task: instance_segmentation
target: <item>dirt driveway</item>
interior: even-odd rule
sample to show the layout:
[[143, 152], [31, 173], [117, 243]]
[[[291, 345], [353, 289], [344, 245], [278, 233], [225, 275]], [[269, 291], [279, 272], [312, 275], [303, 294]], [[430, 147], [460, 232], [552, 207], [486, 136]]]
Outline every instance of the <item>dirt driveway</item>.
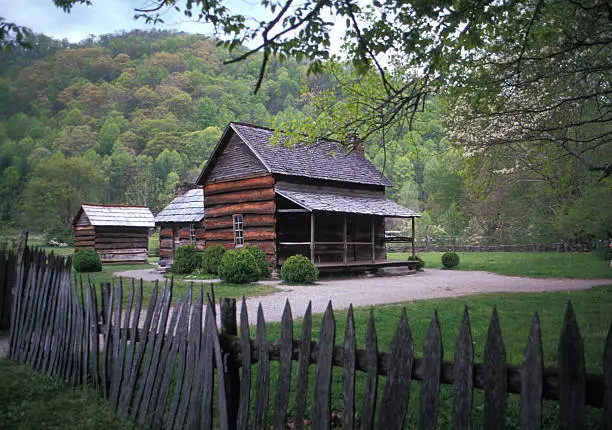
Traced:
[[[351, 303], [356, 307], [369, 306], [419, 300], [465, 296], [482, 293], [503, 292], [533, 292], [581, 290], [612, 283], [612, 279], [589, 280], [573, 279], [549, 279], [516, 277], [500, 275], [479, 271], [448, 271], [437, 269], [429, 269], [413, 275], [347, 279], [322, 281], [310, 286], [283, 286], [280, 281], [263, 281], [282, 290], [267, 296], [247, 299], [247, 307], [251, 324], [256, 322], [258, 304], [262, 304], [266, 321], [280, 321], [285, 302], [289, 300], [294, 318], [302, 317], [311, 300], [313, 313], [323, 313], [330, 299], [335, 310], [347, 309]], [[8, 339], [0, 337], [0, 359], [8, 353]], [[130, 275], [137, 278], [143, 277], [143, 271], [133, 271]], [[122, 276], [129, 276], [123, 271]], [[151, 279], [155, 275], [148, 274]]]
[[526, 278], [500, 275], [479, 271], [450, 271], [438, 269], [426, 269], [425, 271], [412, 275], [322, 281], [312, 286], [285, 286], [275, 281], [268, 281], [283, 291], [266, 296], [247, 299], [247, 306], [250, 322], [256, 322], [257, 306], [261, 302], [266, 321], [280, 321], [285, 301], [289, 300], [294, 318], [303, 316], [310, 299], [313, 313], [323, 313], [330, 299], [335, 310], [347, 309], [351, 303], [356, 307], [396, 303], [415, 300], [464, 296], [483, 293], [500, 292], [527, 292], [566, 291], [586, 289], [601, 285], [612, 284], [612, 279], [591, 280]]
[[[312, 286], [287, 286], [278, 281], [262, 281], [282, 290], [267, 296], [246, 299], [250, 323], [256, 323], [257, 309], [260, 301], [267, 321], [280, 321], [285, 302], [289, 299], [294, 317], [302, 317], [311, 299], [313, 313], [323, 313], [330, 299], [335, 310], [347, 309], [351, 303], [356, 307], [389, 304], [407, 301], [464, 296], [483, 293], [502, 292], [526, 292], [567, 291], [592, 288], [601, 285], [612, 284], [612, 279], [589, 280], [556, 278], [548, 279], [507, 276], [480, 271], [452, 271], [437, 269], [428, 269], [413, 275], [346, 279], [321, 281]], [[163, 275], [147, 270], [116, 273], [117, 276], [142, 278], [146, 280], [163, 279]]]

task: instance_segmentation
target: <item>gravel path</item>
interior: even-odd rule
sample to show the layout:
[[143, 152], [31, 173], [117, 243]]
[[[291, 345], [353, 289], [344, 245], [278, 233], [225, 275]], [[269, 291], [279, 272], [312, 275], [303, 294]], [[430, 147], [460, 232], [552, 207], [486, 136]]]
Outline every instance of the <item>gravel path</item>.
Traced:
[[[280, 321], [286, 300], [290, 301], [293, 317], [298, 318], [303, 316], [310, 300], [313, 314], [324, 312], [330, 299], [335, 310], [347, 309], [351, 303], [356, 307], [369, 306], [419, 300], [465, 296], [482, 293], [505, 292], [536, 292], [581, 290], [612, 283], [612, 279], [587, 280], [577, 279], [552, 279], [513, 277], [478, 271], [448, 271], [437, 269], [428, 269], [413, 275], [346, 279], [321, 281], [312, 286], [292, 286], [282, 285], [280, 281], [263, 281], [262, 283], [276, 286], [280, 291], [267, 296], [250, 298], [246, 300], [250, 323], [256, 323], [258, 305], [261, 303], [266, 321]], [[148, 269], [117, 273], [116, 276], [131, 277], [148, 281], [164, 280], [163, 275]], [[8, 338], [0, 336], [0, 358], [8, 356]], [[212, 282], [208, 280], [202, 282]]]
[[415, 275], [323, 281], [311, 286], [293, 286], [275, 285], [283, 291], [266, 296], [247, 299], [247, 306], [250, 322], [256, 322], [257, 307], [260, 301], [267, 321], [280, 321], [285, 301], [289, 299], [294, 317], [302, 317], [310, 299], [313, 313], [323, 313], [330, 299], [335, 310], [347, 309], [351, 303], [356, 307], [386, 304], [418, 300], [464, 296], [483, 293], [502, 292], [528, 292], [567, 291], [585, 289], [612, 283], [612, 279], [591, 280], [569, 279], [549, 279], [513, 277], [478, 271], [449, 271], [437, 269], [428, 269]]
[[[536, 292], [581, 290], [612, 283], [612, 279], [589, 280], [575, 279], [549, 279], [506, 276], [480, 271], [450, 271], [438, 269], [427, 269], [423, 272], [405, 276], [393, 276], [320, 281], [312, 286], [286, 286], [277, 281], [263, 281], [262, 283], [277, 286], [281, 291], [266, 296], [247, 299], [247, 307], [250, 323], [256, 323], [257, 307], [261, 303], [266, 321], [280, 321], [286, 299], [290, 302], [294, 317], [302, 317], [310, 299], [313, 313], [323, 313], [330, 299], [335, 310], [347, 309], [351, 303], [356, 307], [396, 303], [406, 301], [465, 296], [482, 293], [503, 292]], [[143, 271], [133, 271], [137, 277], [141, 277]], [[116, 275], [127, 276], [127, 271]]]

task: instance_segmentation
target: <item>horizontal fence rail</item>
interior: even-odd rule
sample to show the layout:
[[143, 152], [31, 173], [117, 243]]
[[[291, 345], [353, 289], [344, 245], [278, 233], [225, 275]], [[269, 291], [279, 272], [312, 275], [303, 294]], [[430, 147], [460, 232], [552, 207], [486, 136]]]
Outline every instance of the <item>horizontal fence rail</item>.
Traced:
[[[320, 428], [410, 428], [435, 429], [441, 409], [441, 387], [448, 384], [452, 392], [450, 416], [452, 429], [472, 428], [474, 390], [483, 391], [482, 423], [485, 428], [505, 428], [509, 392], [520, 395], [520, 428], [542, 428], [544, 398], [559, 401], [559, 427], [569, 429], [584, 429], [586, 405], [602, 409], [602, 428], [612, 429], [612, 327], [607, 336], [602, 375], [586, 374], [582, 340], [571, 303], [566, 309], [558, 352], [559, 369], [544, 369], [540, 322], [537, 313], [533, 317], [522, 366], [508, 365], [497, 313], [493, 308], [484, 348], [484, 363], [474, 363], [474, 347], [467, 306], [464, 312], [454, 350], [454, 362], [444, 361], [444, 348], [438, 315], [434, 314], [428, 329], [421, 357], [415, 356], [415, 346], [405, 309], [387, 351], [381, 351], [371, 311], [363, 348], [357, 348], [356, 328], [352, 307], [348, 310], [342, 344], [337, 344], [336, 318], [330, 301], [317, 334], [313, 332], [312, 313], [309, 305], [296, 334], [290, 304], [285, 304], [278, 340], [270, 340], [261, 304], [258, 309], [256, 327], [250, 327], [245, 299], [238, 315], [235, 299], [222, 299], [216, 316], [214, 293], [193, 288], [173, 302], [173, 283], [155, 284], [145, 307], [143, 281], [96, 285], [70, 276], [70, 260], [28, 250], [14, 280], [15, 292], [11, 312], [10, 358], [46, 373], [64, 379], [76, 387], [90, 387], [99, 390], [119, 416], [149, 428], [285, 429]], [[406, 413], [416, 386], [419, 391], [417, 422], [406, 423]], [[334, 410], [332, 398], [341, 398], [341, 410]], [[341, 381], [333, 375], [335, 366], [341, 374]]]

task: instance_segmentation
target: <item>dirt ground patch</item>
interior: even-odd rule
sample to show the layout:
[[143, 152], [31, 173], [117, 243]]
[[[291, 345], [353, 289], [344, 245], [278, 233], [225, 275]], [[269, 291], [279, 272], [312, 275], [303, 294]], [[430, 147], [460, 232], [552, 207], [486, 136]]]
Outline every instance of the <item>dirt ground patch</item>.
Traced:
[[310, 286], [285, 286], [276, 281], [270, 281], [283, 291], [266, 296], [247, 299], [247, 307], [249, 314], [249, 321], [256, 323], [257, 306], [261, 302], [266, 321], [280, 321], [285, 302], [289, 299], [294, 317], [302, 317], [310, 300], [313, 313], [323, 313], [330, 299], [335, 310], [347, 309], [351, 303], [355, 307], [371, 306], [417, 300], [466, 296], [476, 294], [499, 292], [529, 292], [568, 291], [586, 289], [611, 283], [610, 279], [594, 280], [543, 278], [532, 278], [508, 276], [479, 271], [452, 271], [437, 269], [427, 269], [414, 275], [362, 278], [322, 281]]
[[[330, 299], [335, 310], [347, 309], [351, 303], [356, 307], [370, 306], [418, 300], [467, 296], [481, 293], [568, 291], [591, 288], [612, 283], [611, 279], [591, 280], [556, 278], [532, 278], [500, 275], [482, 271], [453, 271], [437, 269], [426, 269], [425, 271], [403, 276], [363, 277], [334, 280], [324, 280], [309, 286], [292, 286], [284, 285], [279, 281], [260, 281], [260, 283], [276, 286], [280, 291], [266, 296], [247, 299], [247, 306], [250, 323], [256, 323], [258, 303], [261, 303], [266, 321], [280, 321], [286, 300], [290, 302], [294, 317], [302, 317], [310, 300], [313, 313], [323, 313]], [[140, 278], [151, 281], [164, 278], [160, 273], [148, 269], [117, 273], [116, 276]]]

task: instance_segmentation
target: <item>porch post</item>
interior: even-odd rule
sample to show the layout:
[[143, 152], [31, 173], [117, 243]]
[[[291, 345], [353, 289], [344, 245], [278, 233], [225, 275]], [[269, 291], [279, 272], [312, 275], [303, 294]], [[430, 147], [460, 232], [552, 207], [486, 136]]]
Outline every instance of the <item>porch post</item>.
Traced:
[[313, 210], [311, 213], [311, 241], [310, 245], [311, 261], [314, 265], [315, 261], [315, 215]]
[[344, 249], [343, 260], [344, 264], [347, 264], [348, 260], [348, 256], [347, 233], [347, 216], [345, 213], [343, 220], [343, 251]]
[[375, 218], [376, 217], [372, 216], [371, 221], [371, 237], [372, 257], [372, 263], [376, 262], [375, 261]]
[[412, 244], [412, 256], [414, 259], [415, 255], [415, 219], [413, 216], [411, 219], [411, 226]]

